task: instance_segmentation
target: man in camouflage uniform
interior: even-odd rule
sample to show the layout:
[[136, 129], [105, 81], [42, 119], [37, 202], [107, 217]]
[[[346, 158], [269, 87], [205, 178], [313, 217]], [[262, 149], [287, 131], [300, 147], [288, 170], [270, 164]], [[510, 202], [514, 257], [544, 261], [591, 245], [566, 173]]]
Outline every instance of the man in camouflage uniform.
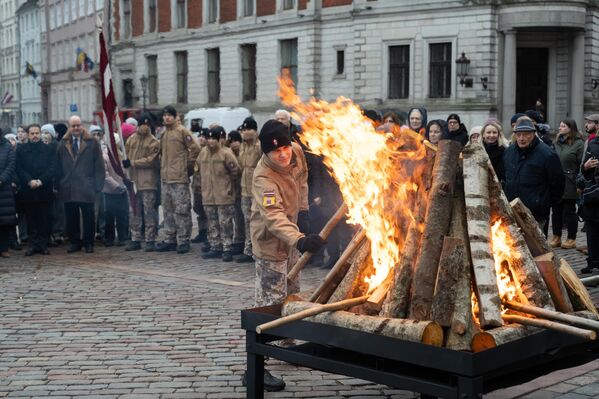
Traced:
[[208, 238], [211, 250], [202, 257], [207, 259], [220, 258], [226, 262], [232, 261], [233, 221], [234, 215], [235, 193], [233, 182], [239, 173], [239, 165], [235, 156], [229, 148], [222, 147], [219, 142], [221, 133], [219, 128], [210, 128], [207, 137], [207, 145], [201, 151], [197, 158], [195, 168], [199, 173], [201, 180], [202, 201], [208, 221]]
[[[194, 169], [194, 174], [192, 186], [193, 190], [193, 211], [197, 214], [198, 231], [198, 235], [191, 240], [192, 243], [200, 243], [207, 242], [207, 232], [208, 224], [206, 214], [203, 207], [201, 193], [201, 187], [199, 171]], [[206, 136], [209, 128], [201, 128], [197, 140], [200, 150], [206, 146]]]
[[[128, 159], [123, 161], [123, 166], [130, 169], [130, 178], [135, 183], [136, 191], [136, 213], [130, 206], [130, 217], [131, 241], [127, 247], [127, 251], [141, 250], [141, 240], [145, 239], [145, 252], [155, 251], [155, 244], [158, 221], [158, 211], [157, 207], [160, 166], [159, 160], [160, 142], [152, 135], [152, 121], [150, 115], [144, 114], [137, 120], [138, 126], [137, 132], [130, 137], [126, 142], [125, 148]], [[141, 231], [144, 224], [146, 229]]]
[[191, 218], [191, 205], [188, 170], [193, 170], [193, 163], [199, 154], [199, 148], [191, 133], [181, 125], [176, 122], [177, 113], [174, 107], [169, 105], [164, 108], [163, 115], [163, 122], [166, 128], [160, 139], [161, 157], [161, 202], [163, 207], [164, 221], [164, 240], [156, 246], [156, 250], [162, 252], [176, 250], [180, 255], [189, 252], [190, 246], [189, 241], [192, 227]]
[[[244, 225], [244, 218], [241, 206], [241, 186], [240, 188], [241, 175], [237, 175], [233, 182], [235, 193], [235, 204], [234, 227], [232, 254], [237, 255], [243, 253], [245, 238], [246, 240]], [[238, 130], [234, 130], [229, 132], [227, 139], [228, 146], [231, 150], [239, 162], [240, 149], [242, 141], [242, 137]]]

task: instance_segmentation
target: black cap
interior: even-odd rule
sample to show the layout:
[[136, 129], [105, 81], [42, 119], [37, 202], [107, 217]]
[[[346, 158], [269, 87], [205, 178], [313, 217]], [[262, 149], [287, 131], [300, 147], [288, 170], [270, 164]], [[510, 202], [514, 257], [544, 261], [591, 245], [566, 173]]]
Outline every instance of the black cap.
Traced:
[[369, 108], [368, 110], [364, 110], [363, 114], [368, 118], [373, 121], [378, 123], [382, 122], [382, 118], [379, 112], [375, 110], [370, 110]]
[[218, 126], [219, 127], [216, 127], [208, 129], [206, 136], [207, 139], [214, 139], [219, 140], [221, 137], [221, 130], [223, 130], [222, 127]]
[[512, 124], [516, 123], [519, 118], [526, 115], [522, 113], [515, 113], [511, 118], [510, 123]]
[[461, 124], [461, 120], [458, 114], [452, 113], [447, 117], [446, 121], [449, 122], [449, 120], [455, 120], [459, 123], [457, 124]]
[[534, 110], [529, 110], [525, 111], [525, 113], [526, 117], [527, 116], [531, 119], [536, 123], [542, 123], [543, 121], [543, 119], [541, 115], [538, 111]]
[[154, 121], [152, 116], [148, 113], [142, 113], [137, 119], [138, 125], [142, 125], [145, 124], [151, 127], [153, 126]]
[[241, 142], [242, 142], [242, 139], [241, 135], [238, 131], [234, 130], [230, 132], [229, 131], [228, 137], [231, 142], [236, 142], [234, 141]]
[[291, 140], [287, 126], [275, 120], [268, 120], [263, 126], [260, 132], [259, 137], [263, 153], [267, 153], [284, 146], [291, 146]]
[[253, 117], [249, 117], [245, 119], [241, 127], [241, 129], [246, 130], [246, 129], [251, 130], [257, 130], [258, 128], [257, 122], [255, 121]]
[[175, 117], [177, 116], [177, 112], [175, 108], [171, 105], [168, 105], [163, 108], [163, 115], [165, 114], [169, 114]]
[[513, 131], [514, 133], [519, 132], [534, 132], [536, 131], [535, 126], [534, 126], [532, 121], [528, 119], [521, 119], [514, 128]]
[[201, 128], [201, 130], [199, 134], [199, 136], [208, 137], [208, 133], [210, 129], [203, 127], [205, 128]]

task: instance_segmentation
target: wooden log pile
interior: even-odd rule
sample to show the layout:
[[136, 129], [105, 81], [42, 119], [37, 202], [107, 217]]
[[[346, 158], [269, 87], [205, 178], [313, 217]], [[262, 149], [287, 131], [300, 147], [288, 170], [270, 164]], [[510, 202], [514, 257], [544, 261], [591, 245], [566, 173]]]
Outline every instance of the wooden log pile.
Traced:
[[[283, 305], [283, 318], [260, 327], [260, 331], [304, 318], [311, 321], [380, 334], [400, 339], [465, 351], [481, 351], [534, 334], [544, 329], [551, 329], [587, 339], [595, 339], [599, 326], [599, 316], [585, 288], [563, 259], [559, 259], [553, 252], [531, 214], [520, 200], [508, 202], [483, 147], [479, 145], [468, 145], [463, 150], [452, 140], [442, 140], [436, 150], [427, 147], [427, 168], [423, 169], [423, 183], [413, 201], [413, 217], [406, 225], [399, 261], [391, 267], [386, 279], [375, 289], [369, 288], [365, 278], [374, 273], [370, 242], [365, 229], [359, 229], [333, 268], [307, 301], [299, 297], [289, 298]], [[496, 251], [497, 239], [491, 228], [499, 222], [507, 235], [508, 255]]]

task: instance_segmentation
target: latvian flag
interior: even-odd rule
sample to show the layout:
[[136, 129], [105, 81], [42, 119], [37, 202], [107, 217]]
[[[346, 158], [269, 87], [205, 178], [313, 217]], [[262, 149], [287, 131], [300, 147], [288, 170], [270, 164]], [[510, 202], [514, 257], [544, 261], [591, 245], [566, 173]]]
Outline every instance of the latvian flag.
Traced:
[[11, 102], [12, 98], [13, 100], [13, 95], [8, 91], [6, 91], [0, 102], [0, 105], [4, 106], [5, 105]]

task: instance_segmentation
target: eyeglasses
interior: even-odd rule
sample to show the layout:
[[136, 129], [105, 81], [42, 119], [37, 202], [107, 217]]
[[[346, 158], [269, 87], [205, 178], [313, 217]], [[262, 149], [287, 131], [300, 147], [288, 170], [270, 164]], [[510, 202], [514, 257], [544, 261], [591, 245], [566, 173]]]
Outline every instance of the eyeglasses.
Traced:
[[451, 120], [447, 122], [449, 123], [447, 124], [454, 125], [458, 124], [458, 122], [453, 120], [452, 120]]

